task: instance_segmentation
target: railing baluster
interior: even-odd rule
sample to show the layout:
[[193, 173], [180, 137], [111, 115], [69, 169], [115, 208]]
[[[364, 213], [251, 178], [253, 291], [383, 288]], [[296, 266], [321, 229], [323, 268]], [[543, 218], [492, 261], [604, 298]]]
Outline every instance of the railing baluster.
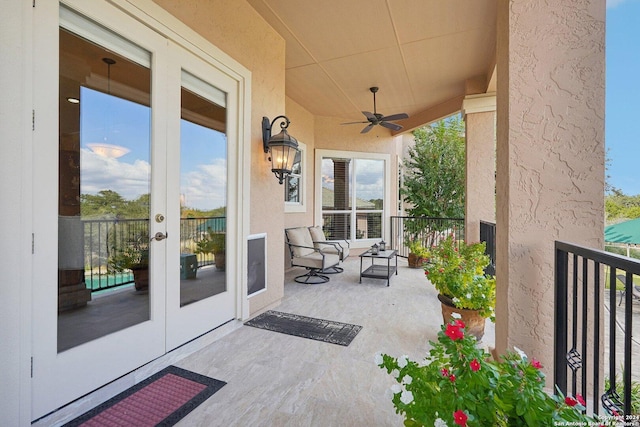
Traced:
[[567, 366], [566, 361], [568, 336], [567, 327], [568, 312], [567, 308], [568, 298], [568, 252], [556, 248], [555, 265], [555, 296], [554, 300], [555, 310], [554, 360], [554, 382], [564, 395], [567, 391]]
[[582, 321], [582, 328], [581, 332], [582, 338], [582, 342], [581, 349], [582, 353], [581, 378], [581, 396], [587, 396], [587, 381], [588, 359], [587, 341], [588, 331], [588, 288], [588, 259], [583, 257], [582, 260], [582, 280], [583, 284], [582, 289], [582, 311], [581, 315]]
[[[594, 261], [594, 314], [593, 318], [594, 330], [594, 346], [593, 350], [594, 356], [594, 373], [593, 396], [598, 396], [600, 393], [600, 376], [599, 378], [600, 370], [600, 290], [601, 283], [600, 282], [600, 263]], [[599, 414], [600, 405], [598, 400], [594, 398], [593, 408], [595, 415]]]
[[631, 309], [633, 302], [633, 274], [627, 271], [625, 283], [625, 323], [624, 346], [625, 355], [623, 377], [624, 375], [624, 400], [625, 414], [631, 414], [627, 410], [631, 408], [631, 357], [630, 357], [632, 350], [631, 346], [632, 332], [632, 320], [633, 310]]
[[[640, 261], [610, 253], [563, 242], [556, 241], [555, 292], [554, 381], [560, 391], [567, 394], [568, 366], [575, 372], [572, 376], [573, 394], [577, 392], [575, 371], [581, 368], [581, 390], [584, 396], [594, 403], [588, 408], [592, 413], [600, 414], [600, 404], [606, 411], [605, 415], [631, 415], [631, 385], [633, 361], [631, 352], [633, 299], [632, 290], [634, 275], [640, 275]], [[601, 365], [600, 324], [603, 302], [601, 298], [601, 276], [603, 265], [609, 268], [608, 280], [610, 285], [609, 302], [612, 306], [609, 315], [609, 353], [608, 374], [610, 386], [602, 395], [600, 375]], [[618, 271], [625, 272], [625, 326], [618, 325], [616, 318], [616, 283]], [[624, 393], [618, 393], [616, 382], [616, 330], [618, 326], [623, 330], [624, 340], [623, 369], [622, 373]], [[573, 254], [572, 285], [574, 294], [570, 300], [567, 295], [569, 291], [568, 264], [569, 254]], [[581, 355], [576, 348], [577, 333], [576, 328], [579, 321], [581, 325]], [[578, 294], [577, 283], [580, 259], [582, 263], [582, 278], [581, 295]], [[568, 337], [566, 333], [572, 333], [573, 348], [566, 354]], [[588, 346], [588, 339], [593, 339], [593, 358], [589, 357]], [[573, 328], [567, 328], [568, 311], [572, 311]], [[593, 281], [589, 275], [589, 264], [593, 260]], [[589, 304], [593, 301], [593, 318], [590, 317]], [[587, 335], [590, 326], [593, 326], [593, 335]], [[590, 396], [585, 396], [590, 388], [594, 393]], [[578, 306], [583, 313], [575, 314]], [[573, 310], [568, 308], [571, 302]], [[567, 360], [562, 360], [565, 353]], [[578, 299], [582, 297], [582, 305]]]

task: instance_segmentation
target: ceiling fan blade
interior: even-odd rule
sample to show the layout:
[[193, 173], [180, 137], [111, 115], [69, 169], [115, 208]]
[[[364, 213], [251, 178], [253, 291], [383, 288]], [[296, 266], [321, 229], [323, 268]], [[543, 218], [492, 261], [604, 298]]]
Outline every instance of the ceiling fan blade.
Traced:
[[351, 122], [341, 123], [341, 125], [358, 124], [369, 123], [369, 121], [357, 121], [355, 122]]
[[363, 130], [359, 133], [363, 134], [368, 132], [373, 128], [374, 124], [369, 124], [369, 125], [362, 129]]
[[386, 116], [381, 118], [382, 121], [389, 121], [400, 120], [405, 119], [409, 117], [406, 113], [401, 113], [392, 115]]
[[362, 111], [362, 112], [370, 121], [373, 120], [377, 120], [377, 118], [373, 113], [366, 111]]
[[379, 124], [384, 127], [392, 130], [397, 131], [401, 130], [403, 127], [400, 125], [393, 123], [383, 121], [379, 123]]

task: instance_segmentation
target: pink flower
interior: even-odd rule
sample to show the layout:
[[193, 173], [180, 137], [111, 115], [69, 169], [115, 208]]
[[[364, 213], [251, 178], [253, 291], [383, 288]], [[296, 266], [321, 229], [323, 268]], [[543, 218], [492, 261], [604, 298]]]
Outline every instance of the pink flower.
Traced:
[[582, 406], [586, 406], [586, 403], [583, 397], [579, 394], [576, 395], [576, 399]]
[[481, 366], [477, 359], [473, 359], [470, 363], [470, 367], [473, 372], [478, 372], [476, 371], [480, 370]]
[[537, 360], [534, 358], [532, 358], [531, 363], [532, 366], [537, 369], [541, 369], [542, 367], [541, 363]]
[[443, 377], [448, 376], [449, 376], [449, 372], [447, 368], [443, 368], [442, 370], [441, 368], [441, 373]]
[[457, 410], [457, 411], [453, 413], [454, 421], [454, 422], [460, 426], [466, 426], [466, 424], [468, 417], [465, 412], [461, 410]]
[[574, 406], [579, 402], [574, 399], [574, 398], [567, 396], [565, 399], [565, 403], [569, 406], [572, 407]]
[[461, 328], [458, 326], [454, 324], [448, 324], [446, 327], [445, 333], [448, 337], [454, 341], [457, 340], [464, 338], [464, 334]]

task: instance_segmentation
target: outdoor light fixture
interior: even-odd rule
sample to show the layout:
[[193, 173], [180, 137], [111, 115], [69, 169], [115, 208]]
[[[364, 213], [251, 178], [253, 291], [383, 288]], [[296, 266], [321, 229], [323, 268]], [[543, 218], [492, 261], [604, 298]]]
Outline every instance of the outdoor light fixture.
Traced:
[[[286, 130], [290, 123], [289, 119], [286, 116], [282, 115], [275, 118], [270, 122], [267, 117], [263, 117], [262, 123], [263, 143], [264, 153], [270, 153], [271, 170], [278, 179], [280, 184], [282, 184], [286, 176], [291, 174], [296, 155], [298, 152], [298, 144], [296, 139], [288, 134]], [[281, 130], [277, 135], [272, 136], [271, 133], [274, 123], [278, 120], [283, 120], [280, 124]]]

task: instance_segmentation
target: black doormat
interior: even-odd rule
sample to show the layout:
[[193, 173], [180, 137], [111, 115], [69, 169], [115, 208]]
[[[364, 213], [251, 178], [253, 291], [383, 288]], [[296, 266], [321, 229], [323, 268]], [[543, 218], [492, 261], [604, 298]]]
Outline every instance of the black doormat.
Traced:
[[314, 318], [298, 315], [274, 311], [270, 310], [255, 317], [245, 323], [245, 325], [291, 335], [344, 346], [348, 346], [362, 328], [362, 326]]
[[223, 387], [227, 383], [174, 366], [170, 366], [153, 375], [66, 424], [62, 427], [79, 426], [83, 425], [104, 427], [127, 426], [145, 427], [160, 426], [173, 426], [194, 409]]

